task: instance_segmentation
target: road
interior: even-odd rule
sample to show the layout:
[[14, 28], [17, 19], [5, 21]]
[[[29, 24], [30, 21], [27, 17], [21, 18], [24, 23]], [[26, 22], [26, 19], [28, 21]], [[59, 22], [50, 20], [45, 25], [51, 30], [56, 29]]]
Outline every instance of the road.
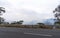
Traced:
[[31, 29], [25, 28], [10, 28], [2, 27], [4, 28], [0, 27], [0, 38], [59, 38], [60, 36], [60, 30], [54, 29], [35, 29], [29, 28]]

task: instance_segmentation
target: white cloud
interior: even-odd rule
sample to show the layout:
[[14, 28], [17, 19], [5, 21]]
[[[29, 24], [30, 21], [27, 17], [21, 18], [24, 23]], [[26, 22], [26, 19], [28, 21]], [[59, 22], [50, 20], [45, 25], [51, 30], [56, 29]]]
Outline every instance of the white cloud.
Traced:
[[36, 20], [40, 20], [40, 21], [44, 19], [54, 18], [52, 11], [53, 11], [55, 7], [59, 4], [60, 1], [58, 0], [1, 0], [0, 3], [1, 3], [0, 6], [2, 6], [6, 8], [6, 13], [2, 16], [7, 20], [18, 20], [22, 19], [27, 21]]

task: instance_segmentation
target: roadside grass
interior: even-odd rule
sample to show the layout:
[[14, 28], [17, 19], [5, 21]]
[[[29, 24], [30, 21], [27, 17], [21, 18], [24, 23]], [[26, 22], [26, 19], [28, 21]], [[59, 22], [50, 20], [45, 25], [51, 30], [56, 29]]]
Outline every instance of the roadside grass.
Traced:
[[0, 27], [11, 27], [22, 28], [33, 28], [38, 29], [36, 28], [48, 29], [52, 29], [53, 27], [46, 25], [26, 25], [14, 24], [0, 24]]

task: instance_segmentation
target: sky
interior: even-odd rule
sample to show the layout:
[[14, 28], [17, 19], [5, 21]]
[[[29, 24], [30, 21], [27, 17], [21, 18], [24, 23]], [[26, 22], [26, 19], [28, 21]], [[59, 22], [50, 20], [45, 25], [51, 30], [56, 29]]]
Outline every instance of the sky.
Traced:
[[60, 4], [60, 2], [59, 4], [60, 0], [0, 0], [0, 7], [4, 7], [6, 11], [6, 13], [3, 13], [2, 17], [7, 21], [11, 22], [14, 21], [24, 20], [26, 22], [34, 21], [35, 20], [39, 22], [41, 22], [46, 19], [54, 18], [53, 10]]

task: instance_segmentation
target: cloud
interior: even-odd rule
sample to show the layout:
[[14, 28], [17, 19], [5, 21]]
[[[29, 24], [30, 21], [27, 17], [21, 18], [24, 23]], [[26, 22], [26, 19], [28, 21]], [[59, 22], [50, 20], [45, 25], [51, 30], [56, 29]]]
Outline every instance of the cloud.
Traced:
[[22, 20], [26, 21], [33, 21], [31, 20], [43, 21], [45, 19], [54, 18], [52, 11], [53, 11], [55, 7], [59, 4], [59, 0], [0, 0], [0, 6], [2, 6], [6, 8], [6, 12], [7, 13], [3, 14], [2, 18], [3, 17], [8, 21], [12, 21], [24, 19]]

